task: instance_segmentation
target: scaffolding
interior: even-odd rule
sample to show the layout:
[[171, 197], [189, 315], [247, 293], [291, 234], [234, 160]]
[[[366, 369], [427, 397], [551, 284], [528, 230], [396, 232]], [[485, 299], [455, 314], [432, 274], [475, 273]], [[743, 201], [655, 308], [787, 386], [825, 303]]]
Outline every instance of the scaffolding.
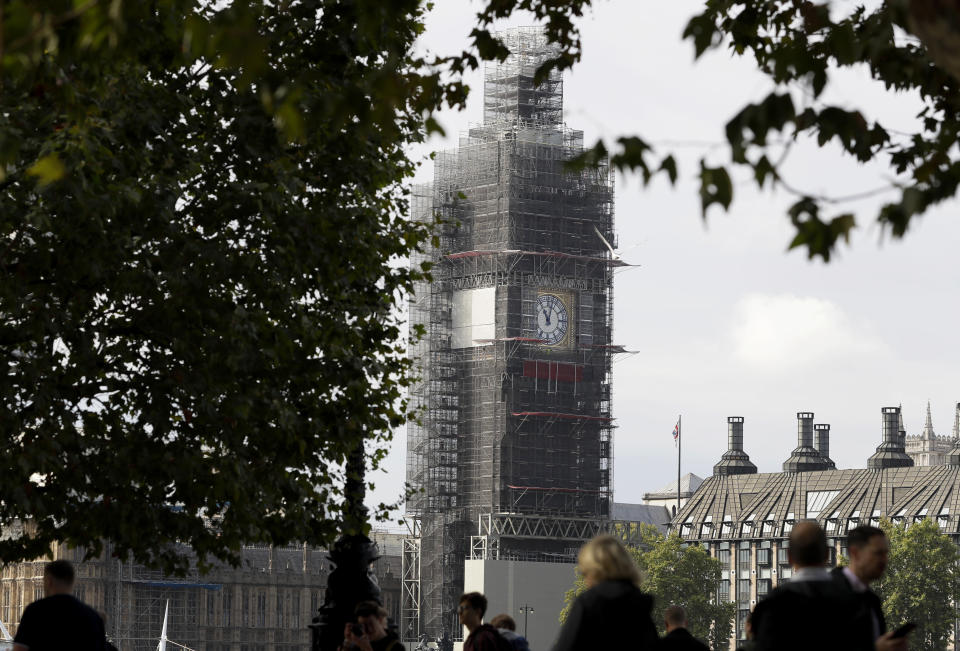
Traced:
[[[404, 638], [415, 639], [414, 634], [459, 637], [456, 606], [479, 517], [507, 512], [531, 517], [572, 518], [595, 523], [583, 530], [595, 531], [610, 517], [614, 420], [611, 414], [611, 356], [619, 349], [612, 343], [613, 271], [621, 262], [613, 257], [604, 240], [615, 246], [612, 175], [607, 163], [572, 173], [564, 164], [583, 151], [583, 132], [567, 128], [562, 121], [563, 77], [556, 70], [535, 85], [536, 71], [557, 52], [539, 28], [519, 28], [500, 34], [512, 55], [485, 70], [484, 121], [461, 136], [457, 149], [436, 154], [433, 183], [413, 188], [412, 219], [437, 223], [437, 242], [412, 258], [412, 264], [432, 263], [432, 278], [416, 284], [410, 304], [411, 354], [420, 373], [409, 397], [422, 416], [408, 428], [407, 480], [416, 491], [407, 503], [407, 513], [418, 519], [419, 535], [411, 535], [405, 575]], [[542, 537], [498, 537], [498, 553], [518, 555], [569, 555], [572, 541]], [[554, 338], [544, 335], [545, 300], [556, 306], [564, 329]]]

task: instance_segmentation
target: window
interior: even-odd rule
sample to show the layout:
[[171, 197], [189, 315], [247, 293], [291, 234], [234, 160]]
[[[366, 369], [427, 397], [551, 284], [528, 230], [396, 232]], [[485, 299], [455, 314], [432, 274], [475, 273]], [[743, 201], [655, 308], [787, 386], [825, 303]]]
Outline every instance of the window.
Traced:
[[750, 579], [741, 579], [736, 583], [738, 584], [737, 593], [738, 601], [742, 604], [749, 604], [751, 597], [751, 583]]
[[208, 592], [206, 595], [206, 617], [207, 619], [206, 624], [209, 626], [215, 626], [215, 604], [214, 593]]
[[724, 515], [723, 520], [721, 524], [721, 536], [728, 536], [732, 534], [732, 520], [730, 515]]
[[789, 550], [782, 542], [778, 549], [777, 554], [777, 560], [779, 565], [789, 565]]
[[276, 598], [276, 628], [284, 628], [284, 616], [283, 599], [279, 591], [278, 592]]
[[731, 554], [729, 549], [720, 549], [717, 553], [717, 558], [721, 563], [722, 567], [725, 569], [729, 569], [730, 567]]
[[298, 629], [300, 628], [300, 593], [298, 590], [293, 592], [292, 599], [291, 615], [292, 617], [291, 628]]
[[223, 627], [232, 627], [232, 593], [228, 592], [223, 593], [223, 606], [222, 623]]
[[827, 490], [825, 491], [808, 491], [806, 494], [806, 518], [811, 519], [817, 518], [823, 510], [840, 492], [839, 490]]
[[749, 609], [738, 609], [737, 624], [737, 635], [738, 639], [746, 639], [746, 633], [745, 624], [747, 616], [751, 613]]
[[250, 613], [249, 590], [243, 587], [242, 592], [242, 603], [241, 622], [241, 626], [246, 628], [250, 626]]
[[730, 581], [725, 579], [724, 579], [719, 582], [719, 600], [724, 601], [730, 601]]
[[757, 588], [757, 596], [758, 600], [763, 598], [769, 593], [772, 588], [772, 580], [768, 578], [764, 579], [758, 579]]
[[751, 561], [751, 551], [748, 546], [746, 549], [741, 547], [738, 551], [737, 561], [738, 565], [738, 569], [742, 569], [749, 568]]
[[761, 548], [757, 550], [757, 565], [760, 566], [769, 567], [771, 563], [771, 550], [768, 548]]
[[266, 592], [260, 591], [257, 597], [256, 626], [259, 627], [266, 627]]

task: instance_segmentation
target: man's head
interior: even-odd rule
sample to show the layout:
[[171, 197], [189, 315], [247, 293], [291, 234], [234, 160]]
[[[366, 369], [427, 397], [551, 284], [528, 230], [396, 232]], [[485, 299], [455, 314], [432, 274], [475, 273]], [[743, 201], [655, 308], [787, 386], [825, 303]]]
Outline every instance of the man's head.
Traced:
[[516, 632], [516, 624], [513, 618], [507, 614], [503, 613], [493, 617], [490, 623], [493, 627], [499, 629], [504, 629]]
[[687, 617], [684, 608], [678, 605], [671, 605], [666, 608], [664, 612], [664, 619], [667, 633], [679, 628], [687, 628]]
[[461, 625], [465, 626], [471, 633], [476, 628], [481, 625], [487, 606], [487, 601], [483, 594], [476, 592], [470, 592], [462, 595], [459, 600], [458, 613]]
[[43, 584], [46, 597], [58, 594], [69, 594], [72, 590], [75, 577], [75, 573], [72, 564], [65, 560], [57, 560], [46, 564], [44, 571]]
[[850, 559], [850, 568], [859, 579], [867, 584], [877, 580], [882, 576], [888, 564], [889, 548], [887, 538], [882, 530], [871, 526], [863, 525], [850, 530], [847, 538], [848, 552]]
[[387, 621], [388, 613], [381, 605], [374, 601], [364, 601], [357, 605], [354, 612], [357, 623], [371, 641], [376, 641], [381, 639], [387, 635]]
[[826, 563], [828, 554], [825, 534], [822, 528], [814, 521], [802, 521], [796, 525], [790, 533], [788, 554], [791, 564], [794, 568], [817, 567], [823, 567]]

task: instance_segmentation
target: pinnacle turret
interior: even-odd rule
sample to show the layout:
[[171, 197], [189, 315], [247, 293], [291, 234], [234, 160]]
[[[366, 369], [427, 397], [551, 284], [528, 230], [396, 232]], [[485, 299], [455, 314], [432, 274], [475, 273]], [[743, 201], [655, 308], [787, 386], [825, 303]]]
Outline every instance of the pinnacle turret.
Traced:
[[936, 437], [932, 424], [930, 401], [928, 400], [927, 404], [925, 424], [923, 430], [921, 437], [927, 440], [934, 440]]

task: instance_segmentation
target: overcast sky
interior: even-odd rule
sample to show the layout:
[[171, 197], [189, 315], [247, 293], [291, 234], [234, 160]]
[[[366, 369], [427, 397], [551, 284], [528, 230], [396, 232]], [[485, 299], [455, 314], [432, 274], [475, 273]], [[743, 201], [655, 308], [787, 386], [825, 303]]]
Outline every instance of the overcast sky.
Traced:
[[[670, 435], [679, 414], [683, 417], [683, 471], [707, 477], [726, 446], [726, 416], [744, 416], [745, 449], [762, 473], [778, 471], [797, 443], [796, 411], [814, 411], [816, 423], [831, 423], [831, 455], [839, 468], [862, 468], [881, 439], [881, 407], [902, 405], [907, 434], [919, 433], [929, 398], [936, 433], [949, 435], [960, 394], [960, 348], [956, 344], [959, 274], [955, 251], [960, 235], [957, 202], [951, 202], [913, 222], [907, 238], [896, 242], [872, 223], [878, 204], [893, 193], [839, 206], [836, 213], [855, 210], [860, 228], [829, 264], [808, 260], [803, 250], [785, 251], [793, 232], [784, 210], [795, 198], [787, 192], [758, 192], [745, 169], [734, 172], [735, 202], [729, 214], [713, 207], [706, 223], [701, 219], [696, 172], [702, 154], [727, 163], [723, 125], [747, 102], [762, 100], [773, 87], [747, 59], [734, 59], [723, 49], [694, 62], [692, 45], [680, 38], [686, 22], [701, 2], [601, 1], [582, 21], [584, 60], [565, 76], [564, 115], [568, 127], [584, 130], [586, 143], [632, 133], [679, 155], [680, 179], [675, 189], [663, 179], [644, 189], [636, 176], [616, 176], [616, 230], [623, 259], [638, 266], [618, 272], [615, 282], [615, 342], [634, 352], [614, 364], [615, 500], [639, 503], [643, 494], [676, 480], [676, 449]], [[841, 196], [882, 187], [890, 172], [882, 165], [861, 166], [830, 149], [795, 146], [784, 170], [789, 183], [806, 191]], [[911, 131], [919, 105], [916, 97], [890, 95], [862, 69], [836, 78], [822, 99], [828, 103], [859, 108], [892, 130]], [[440, 0], [428, 19], [422, 47], [434, 53], [454, 53], [465, 47], [477, 2]], [[482, 80], [475, 75], [468, 110], [440, 116], [449, 137], [435, 139], [415, 156], [454, 146], [457, 133], [482, 117]], [[396, 501], [404, 481], [405, 433], [399, 432], [383, 472], [370, 476], [377, 485], [370, 501]], [[432, 179], [432, 166], [426, 161], [417, 180]], [[521, 17], [503, 26], [533, 24]]]

